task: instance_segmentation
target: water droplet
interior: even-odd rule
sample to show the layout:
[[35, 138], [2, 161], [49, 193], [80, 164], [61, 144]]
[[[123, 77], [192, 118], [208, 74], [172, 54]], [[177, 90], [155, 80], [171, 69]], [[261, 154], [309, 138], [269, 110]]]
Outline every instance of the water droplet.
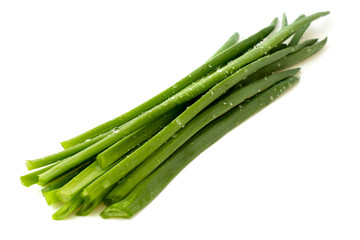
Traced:
[[113, 133], [116, 133], [120, 131], [120, 128], [118, 127], [114, 127], [116, 128], [113, 128], [112, 132], [113, 130]]
[[85, 142], [90, 142], [92, 140], [90, 139], [86, 139]]
[[278, 63], [277, 66], [280, 67], [281, 65], [281, 63]]
[[226, 105], [227, 105], [227, 102], [224, 101], [223, 104]]
[[231, 102], [228, 103], [230, 104], [228, 105], [233, 106], [233, 103]]
[[218, 72], [222, 72], [224, 70], [221, 68], [219, 68], [215, 71]]
[[212, 91], [210, 91], [211, 95], [214, 95], [214, 92]]
[[274, 100], [274, 96], [270, 96], [270, 100], [273, 101]]

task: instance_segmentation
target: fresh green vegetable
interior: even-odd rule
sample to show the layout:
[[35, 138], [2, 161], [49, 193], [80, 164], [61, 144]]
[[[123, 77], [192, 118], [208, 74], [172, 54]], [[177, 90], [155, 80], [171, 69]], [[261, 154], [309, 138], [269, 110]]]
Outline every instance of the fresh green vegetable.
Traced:
[[[304, 47], [300, 43], [299, 45], [289, 48], [284, 49], [270, 55], [261, 58], [247, 65], [215, 86], [189, 107], [173, 121], [133, 153], [117, 164], [112, 168], [87, 187], [86, 187], [82, 193], [85, 198], [95, 199], [99, 195], [108, 188], [113, 186], [117, 182], [149, 156], [202, 110], [234, 86], [251, 74], [264, 67], [278, 60], [291, 53], [295, 52]], [[233, 60], [231, 67], [225, 66], [221, 72], [217, 72], [209, 76], [206, 80], [212, 80], [217, 78], [217, 76], [221, 76], [222, 71], [229, 71], [233, 66], [237, 66], [236, 63], [240, 65], [244, 62], [250, 61], [246, 59], [242, 61]], [[192, 85], [193, 89], [201, 88], [208, 82], [204, 81], [204, 83], [198, 86]], [[186, 88], [184, 95], [187, 94]], [[250, 50], [250, 55], [253, 55]], [[51, 171], [53, 168], [48, 171]]]
[[100, 215], [104, 218], [116, 217], [129, 218], [138, 212], [150, 203], [169, 183], [174, 177], [196, 157], [202, 152], [213, 144], [224, 135], [254, 114], [267, 106], [290, 87], [299, 80], [296, 78], [290, 78], [275, 85], [269, 89], [257, 95], [239, 107], [235, 108], [203, 129], [190, 139], [179, 149], [163, 164], [144, 180], [133, 190], [129, 194], [126, 198], [107, 207]]
[[[256, 59], [256, 55], [253, 54], [247, 58], [238, 57], [240, 58], [231, 62], [224, 67], [224, 71], [220, 72], [216, 72], [207, 77], [205, 77], [178, 92], [158, 105], [147, 111], [142, 113], [141, 115], [116, 128], [116, 131], [85, 149], [61, 161], [57, 165], [45, 172], [39, 175], [39, 181], [43, 184], [45, 184], [71, 168], [85, 161], [99, 153], [115, 143], [124, 137], [141, 128], [152, 121], [156, 118], [164, 114], [177, 106], [187, 102], [208, 90], [221, 81], [246, 64]], [[257, 39], [262, 39], [263, 33], [261, 36], [257, 36]], [[220, 55], [228, 51], [225, 49]], [[241, 43], [245, 42], [252, 37], [241, 42]], [[232, 46], [228, 50], [236, 46], [237, 45]], [[252, 39], [250, 42], [255, 43]], [[250, 51], [243, 55], [247, 55]], [[217, 54], [214, 58], [218, 58]], [[273, 26], [269, 27], [273, 29]], [[208, 65], [210, 65], [210, 59]], [[258, 55], [262, 52], [261, 50]]]
[[[249, 49], [254, 46], [270, 34], [275, 27], [276, 21], [274, 20], [270, 25], [248, 38], [236, 44], [235, 44], [209, 59], [206, 63], [202, 65], [198, 68], [175, 84], [149, 100], [128, 112], [112, 120], [98, 126], [80, 135], [61, 143], [65, 149], [97, 136], [102, 133], [110, 131], [114, 128], [123, 124], [137, 117], [144, 112], [149, 110], [164, 101], [207, 74], [211, 72], [218, 67], [223, 65], [229, 61], [245, 52]], [[226, 48], [222, 46], [220, 50]], [[231, 44], [225, 43], [226, 46]]]
[[[326, 39], [322, 41], [311, 46], [305, 48], [297, 52], [290, 55], [286, 58], [284, 58], [278, 62], [271, 64], [274, 66], [264, 68], [247, 78], [244, 84], [245, 85], [254, 81], [258, 78], [263, 77], [267, 74], [272, 74], [273, 71], [281, 70], [296, 64], [300, 62], [314, 54], [320, 50], [326, 43]], [[133, 189], [141, 178], [142, 177], [137, 178], [135, 174], [138, 170], [137, 168], [124, 178], [115, 188], [107, 197], [108, 201], [111, 199], [121, 200], [129, 191]], [[141, 169], [141, 164], [138, 168]], [[312, 40], [311, 43], [315, 43]], [[270, 72], [269, 69], [273, 69]]]
[[308, 58], [324, 47], [327, 39], [318, 42], [315, 38], [298, 43], [313, 20], [328, 14], [328, 12], [320, 12], [307, 16], [301, 15], [290, 25], [284, 13], [281, 25], [281, 29], [269, 36], [276, 26], [277, 18], [268, 26], [247, 39], [239, 42], [239, 33], [233, 34], [213, 56], [197, 69], [174, 85], [153, 98], [121, 116], [62, 143], [65, 150], [45, 157], [26, 161], [27, 169], [40, 169], [20, 177], [22, 183], [26, 186], [37, 184], [43, 186], [42, 192], [48, 205], [62, 202], [62, 207], [53, 215], [53, 219], [59, 220], [65, 218], [78, 209], [75, 215], [84, 216], [103, 203], [111, 204], [101, 215], [105, 217], [129, 217], [139, 211], [155, 198], [174, 177], [193, 159], [227, 132], [270, 103], [284, 91], [297, 81], [298, 68], [279, 72]]
[[294, 75], [300, 70], [298, 69], [293, 69], [268, 76], [260, 80], [251, 83], [244, 87], [236, 89], [230, 92], [200, 113], [180, 130], [169, 140], [150, 156], [141, 164], [127, 175], [124, 178], [116, 187], [117, 197], [120, 198], [124, 197], [138, 184], [149, 174], [191, 137], [213, 120], [224, 114], [247, 99], [270, 87], [276, 83], [284, 79]]

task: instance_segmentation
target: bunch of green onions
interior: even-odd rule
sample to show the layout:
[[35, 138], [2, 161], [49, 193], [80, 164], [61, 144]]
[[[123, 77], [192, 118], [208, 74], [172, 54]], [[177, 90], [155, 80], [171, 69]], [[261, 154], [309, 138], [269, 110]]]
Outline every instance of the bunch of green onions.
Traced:
[[103, 218], [118, 217], [129, 218], [148, 205], [188, 163], [232, 129], [265, 107], [298, 82], [299, 68], [289, 68], [318, 52], [326, 44], [326, 39], [320, 41], [313, 39], [299, 42], [312, 21], [329, 13], [321, 12], [307, 16], [302, 15], [289, 25], [284, 13], [280, 30], [274, 32], [278, 18], [272, 21], [270, 25], [244, 40], [240, 41], [238, 33], [233, 34], [215, 54], [202, 65], [175, 84], [149, 100], [128, 112], [112, 120], [98, 126], [82, 134], [61, 143], [65, 150], [39, 159], [25, 161], [28, 170], [39, 169], [20, 177], [22, 185], [29, 186], [36, 184], [43, 186], [42, 193], [49, 205], [59, 202], [64, 204], [52, 215], [55, 220], [64, 219], [75, 211], [78, 216], [88, 215], [94, 208], [103, 203], [107, 206], [100, 214]]

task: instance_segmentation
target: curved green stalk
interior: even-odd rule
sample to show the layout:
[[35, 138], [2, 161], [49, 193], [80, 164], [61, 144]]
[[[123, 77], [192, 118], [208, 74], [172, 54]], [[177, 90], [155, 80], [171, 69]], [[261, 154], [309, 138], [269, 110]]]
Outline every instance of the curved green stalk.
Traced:
[[71, 201], [66, 203], [58, 210], [53, 214], [52, 218], [55, 220], [60, 220], [64, 219], [70, 215], [73, 212], [82, 204], [83, 200], [81, 197], [82, 196], [78, 196], [72, 200]]
[[214, 57], [218, 54], [229, 48], [235, 44], [239, 41], [239, 34], [240, 33], [236, 32], [217, 50], [209, 60]]
[[122, 200], [111, 205], [102, 211], [100, 215], [104, 218], [120, 217], [121, 218], [129, 218], [144, 208], [170, 183], [172, 179], [196, 157], [228, 132], [247, 119], [268, 105], [295, 83], [299, 80], [296, 78], [291, 78], [277, 84], [265, 91], [257, 95], [241, 105], [241, 108], [235, 108], [210, 124], [196, 134], [190, 139], [179, 149], [165, 162], [145, 179]]
[[[305, 25], [305, 26], [301, 28], [297, 31], [296, 32], [291, 40], [290, 39], [289, 46], [293, 46], [299, 43], [300, 40], [303, 35], [310, 25], [311, 24], [309, 24]], [[301, 15], [294, 21], [297, 21], [305, 17], [305, 15]]]
[[274, 30], [274, 20], [270, 26], [263, 29], [246, 39], [233, 45], [229, 48], [212, 57], [204, 64], [175, 84], [154, 97], [128, 112], [114, 119], [100, 125], [86, 132], [68, 140], [64, 141], [61, 143], [64, 148], [68, 148], [85, 141], [85, 140], [93, 138], [102, 133], [110, 131], [114, 128], [123, 124], [137, 117], [144, 112], [149, 110], [169, 98], [183, 89], [214, 70], [218, 67], [223, 65], [229, 61], [245, 52], [269, 35]]

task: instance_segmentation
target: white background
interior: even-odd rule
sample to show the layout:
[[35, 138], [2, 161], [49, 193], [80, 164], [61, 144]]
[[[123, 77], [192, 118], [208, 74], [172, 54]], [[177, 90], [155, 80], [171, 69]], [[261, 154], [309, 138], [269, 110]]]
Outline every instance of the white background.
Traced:
[[[359, 122], [359, 53], [358, 8], [353, 1], [262, 1], [70, 1], [0, 1], [0, 37], [1, 175], [1, 238], [19, 239], [23, 237], [32, 239], [256, 239], [360, 239], [360, 155], [358, 151], [360, 131]], [[194, 161], [145, 209], [130, 220], [105, 220], [98, 216], [99, 208], [89, 217], [72, 217], [63, 221], [55, 221], [50, 218], [57, 208], [47, 206], [37, 186], [26, 188], [20, 184], [19, 176], [27, 173], [24, 160], [45, 156], [62, 149], [59, 143], [129, 110], [176, 82], [205, 61], [236, 30], [244, 38], [267, 26], [272, 19], [286, 13], [290, 22], [302, 13], [307, 14], [330, 10], [330, 15], [313, 23], [304, 38], [329, 36], [328, 43], [320, 53], [300, 65], [302, 69], [300, 83], [286, 95], [228, 134]]]

